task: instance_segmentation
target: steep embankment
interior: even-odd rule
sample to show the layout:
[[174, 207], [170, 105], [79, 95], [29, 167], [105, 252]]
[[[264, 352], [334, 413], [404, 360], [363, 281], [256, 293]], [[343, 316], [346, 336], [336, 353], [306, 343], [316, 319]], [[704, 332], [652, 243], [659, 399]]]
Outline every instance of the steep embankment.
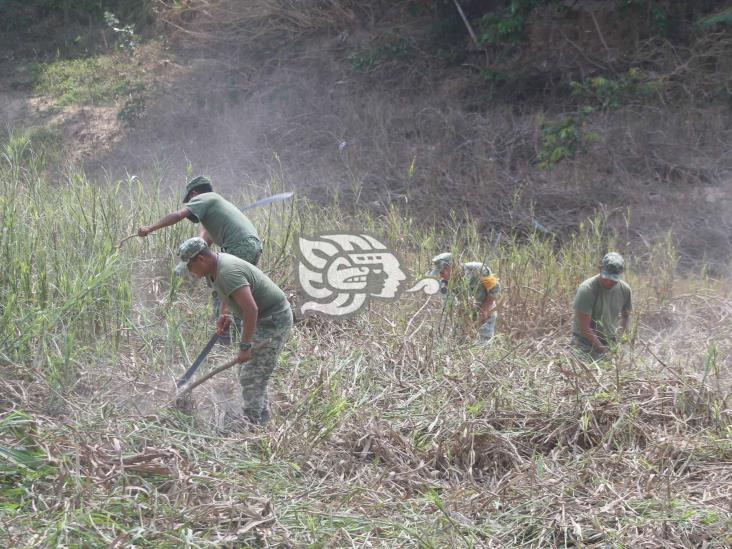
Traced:
[[[561, 237], [594, 211], [604, 211], [616, 227], [625, 227], [628, 245], [663, 238], [673, 228], [685, 267], [707, 262], [716, 274], [726, 273], [732, 248], [730, 237], [732, 119], [729, 86], [730, 36], [724, 25], [699, 25], [716, 3], [628, 3], [622, 7], [604, 2], [582, 2], [535, 8], [542, 2], [518, 2], [513, 13], [492, 2], [470, 1], [461, 4], [481, 46], [476, 47], [452, 2], [329, 2], [321, 6], [256, 1], [247, 6], [226, 0], [191, 2], [157, 4], [157, 26], [144, 37], [158, 41], [138, 47], [129, 58], [117, 53], [116, 73], [103, 76], [115, 84], [91, 97], [68, 97], [60, 111], [43, 118], [42, 97], [66, 93], [53, 78], [55, 66], [47, 63], [26, 88], [35, 98], [10, 107], [26, 121], [54, 126], [88, 167], [116, 173], [163, 174], [164, 184], [179, 186], [189, 163], [194, 172], [208, 172], [224, 190], [263, 185], [268, 175], [280, 172], [287, 187], [297, 187], [316, 199], [327, 200], [334, 188], [356, 208], [382, 209], [392, 201], [412, 209], [427, 221], [449, 218], [452, 211], [470, 210], [484, 229], [526, 234], [539, 224]], [[111, 45], [120, 37], [107, 30]]]

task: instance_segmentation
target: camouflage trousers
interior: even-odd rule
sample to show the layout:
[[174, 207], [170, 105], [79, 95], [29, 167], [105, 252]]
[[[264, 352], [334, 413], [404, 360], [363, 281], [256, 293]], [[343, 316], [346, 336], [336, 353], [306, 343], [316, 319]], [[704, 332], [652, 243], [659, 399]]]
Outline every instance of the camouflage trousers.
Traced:
[[258, 320], [254, 336], [254, 347], [265, 340], [269, 340], [264, 347], [257, 349], [249, 361], [239, 366], [238, 376], [244, 402], [243, 407], [244, 414], [255, 424], [265, 424], [270, 418], [267, 390], [269, 380], [272, 375], [283, 347], [289, 338], [292, 325], [292, 313], [289, 308], [281, 312]]
[[495, 329], [497, 320], [497, 312], [493, 311], [487, 320], [480, 325], [476, 338], [476, 343], [484, 343], [490, 341], [493, 337], [495, 333]]
[[262, 250], [262, 246], [260, 241], [257, 237], [249, 236], [233, 247], [222, 248], [222, 251], [240, 258], [256, 266], [261, 256]]

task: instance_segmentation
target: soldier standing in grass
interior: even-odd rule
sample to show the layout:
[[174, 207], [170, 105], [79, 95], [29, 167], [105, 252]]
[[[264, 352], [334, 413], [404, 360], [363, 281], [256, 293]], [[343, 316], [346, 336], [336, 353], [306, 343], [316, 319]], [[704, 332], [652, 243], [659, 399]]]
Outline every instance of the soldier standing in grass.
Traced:
[[497, 312], [496, 299], [500, 291], [500, 285], [496, 276], [492, 274], [489, 267], [480, 262], [468, 262], [463, 265], [464, 275], [469, 281], [470, 286], [475, 289], [474, 305], [478, 311], [477, 315], [479, 326], [476, 343], [484, 343], [490, 341], [494, 335], [497, 318]]
[[[462, 265], [462, 276], [452, 283], [452, 289], [464, 297], [465, 302], [472, 301], [472, 316], [476, 316], [479, 327], [475, 342], [476, 344], [486, 343], [494, 337], [497, 318], [496, 299], [500, 291], [500, 285], [497, 279], [488, 266], [481, 262], [468, 262]], [[452, 254], [446, 252], [435, 256], [432, 260], [433, 267], [427, 276], [438, 277], [444, 298], [446, 307], [451, 307], [452, 296], [449, 295], [450, 281], [452, 275], [453, 261]]]
[[187, 183], [185, 196], [183, 200], [184, 207], [163, 217], [155, 224], [138, 228], [138, 236], [143, 237], [162, 228], [173, 225], [187, 218], [194, 223], [200, 223], [200, 235], [209, 245], [214, 244], [218, 245], [222, 251], [236, 256], [253, 265], [258, 264], [262, 248], [256, 229], [246, 215], [237, 207], [213, 191], [210, 179], [205, 176], [198, 176]]
[[[289, 336], [292, 324], [292, 312], [284, 292], [257, 267], [231, 254], [213, 252], [202, 238], [194, 237], [183, 242], [179, 248], [180, 262], [176, 269], [177, 274], [183, 274], [186, 270], [200, 278], [205, 277], [236, 317], [243, 320], [244, 329], [241, 334], [237, 358], [240, 364], [239, 377], [244, 403], [244, 415], [255, 424], [265, 424], [270, 418], [267, 391], [268, 382], [277, 364], [278, 358]], [[227, 315], [223, 321], [217, 320], [217, 333], [221, 334], [228, 326], [229, 320]], [[266, 342], [253, 355], [252, 346]]]
[[[210, 245], [215, 242], [222, 251], [240, 258], [253, 265], [257, 264], [261, 255], [262, 246], [255, 227], [244, 213], [233, 204], [213, 191], [210, 179], [205, 176], [199, 176], [187, 182], [185, 198], [183, 199], [184, 207], [177, 211], [168, 214], [152, 225], [139, 228], [137, 236], [144, 237], [159, 229], [173, 225], [187, 218], [194, 223], [200, 223], [200, 237]], [[213, 297], [215, 314], [222, 321], [228, 312], [226, 308], [225, 301], [221, 302], [215, 292]], [[225, 343], [230, 338], [227, 330], [222, 338]], [[236, 329], [240, 329], [238, 321]]]
[[574, 317], [572, 333], [572, 345], [582, 352], [587, 354], [594, 360], [601, 358], [617, 340], [624, 335], [627, 330], [632, 303], [631, 287], [620, 278], [624, 270], [624, 260], [620, 254], [610, 251], [601, 260], [600, 273], [582, 282], [577, 290], [574, 302]]

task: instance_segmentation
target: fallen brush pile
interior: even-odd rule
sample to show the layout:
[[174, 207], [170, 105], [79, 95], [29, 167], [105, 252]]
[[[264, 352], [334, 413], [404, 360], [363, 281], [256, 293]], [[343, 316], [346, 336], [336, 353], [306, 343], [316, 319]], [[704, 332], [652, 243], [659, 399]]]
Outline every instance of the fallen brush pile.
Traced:
[[[67, 417], [41, 416], [43, 389], [29, 380], [4, 380], [5, 393], [20, 396], [13, 406], [24, 411], [3, 414], [2, 445], [4, 452], [22, 452], [30, 461], [15, 459], [2, 475], [16, 486], [3, 494], [3, 534], [11, 546], [67, 544], [156, 547], [351, 545], [394, 546], [548, 546], [721, 547], [730, 542], [732, 495], [732, 448], [729, 379], [687, 370], [666, 371], [649, 352], [629, 350], [612, 361], [590, 366], [578, 362], [559, 345], [540, 352], [501, 338], [488, 349], [467, 346], [457, 349], [438, 339], [430, 361], [413, 358], [421, 339], [405, 354], [402, 341], [369, 333], [358, 346], [338, 339], [344, 327], [329, 331], [316, 321], [317, 335], [306, 322], [298, 327], [275, 385], [274, 420], [265, 430], [220, 426], [205, 420], [224, 386], [235, 387], [233, 376], [199, 387], [197, 414], [191, 417], [163, 408], [141, 418], [133, 408], [117, 407], [121, 394], [95, 395], [96, 407], [78, 393], [67, 395]], [[145, 400], [145, 391], [130, 396]], [[363, 327], [369, 319], [351, 322]]]
[[[142, 223], [176, 207], [175, 198], [161, 198], [136, 179], [96, 185], [77, 172], [50, 185], [27, 139], [15, 138], [0, 155], [0, 213], [5, 228], [0, 237], [0, 542], [3, 547], [456, 547], [725, 547], [732, 544], [732, 309], [729, 280], [712, 280], [700, 273], [677, 278], [677, 258], [671, 237], [631, 256], [627, 278], [634, 291], [631, 338], [608, 361], [586, 365], [567, 350], [571, 301], [578, 283], [595, 271], [603, 250], [620, 248], [601, 219], [589, 220], [578, 234], [560, 243], [537, 233], [526, 238], [505, 235], [497, 247], [468, 220], [454, 220], [440, 228], [421, 226], [397, 209], [380, 218], [301, 200], [252, 213], [253, 221], [265, 239], [262, 267], [297, 301], [292, 266], [292, 236], [364, 228], [400, 252], [407, 269], [419, 274], [435, 251], [450, 250], [463, 259], [488, 257], [502, 285], [497, 336], [488, 347], [475, 347], [464, 319], [443, 315], [439, 298], [404, 296], [396, 303], [371, 303], [364, 314], [338, 323], [310, 317], [296, 324], [271, 385], [272, 421], [262, 429], [242, 423], [239, 391], [234, 372], [225, 372], [194, 389], [190, 415], [171, 408], [176, 381], [209, 339], [213, 328], [206, 288], [170, 276], [176, 248], [193, 228], [180, 224], [147, 239], [116, 244]], [[232, 358], [233, 350], [218, 344], [197, 374], [202, 375]], [[269, 194], [283, 190], [274, 179]]]

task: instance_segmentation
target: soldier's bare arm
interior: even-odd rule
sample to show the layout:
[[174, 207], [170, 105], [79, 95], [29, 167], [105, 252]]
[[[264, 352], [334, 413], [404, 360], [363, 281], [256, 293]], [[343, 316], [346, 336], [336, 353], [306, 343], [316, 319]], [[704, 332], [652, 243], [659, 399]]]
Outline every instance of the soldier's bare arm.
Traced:
[[492, 312], [495, 307], [495, 299], [493, 295], [488, 294], [480, 306], [479, 313], [479, 323], [483, 324], [482, 323], [486, 321]]
[[184, 219], [186, 219], [190, 213], [187, 208], [182, 208], [182, 209], [166, 215], [153, 225], [140, 227], [138, 230], [138, 236], [144, 237], [153, 232], [162, 228], [173, 225]]
[[580, 330], [585, 339], [591, 343], [594, 349], [601, 353], [606, 353], [608, 350], [600, 341], [591, 327], [591, 316], [583, 312], [576, 311], [577, 318]]
[[[252, 295], [250, 286], [246, 285], [239, 288], [232, 293], [231, 297], [239, 307], [242, 313], [243, 328], [241, 338], [241, 343], [246, 344], [252, 344], [258, 315], [258, 307]], [[245, 362], [251, 358], [251, 349], [239, 351], [238, 358], [240, 363]]]
[[202, 223], [200, 226], [199, 234], [200, 238], [202, 238], [210, 247], [213, 243], [213, 240], [203, 225]]
[[617, 335], [619, 338], [625, 335], [629, 322], [630, 315], [630, 311], [624, 308], [621, 312], [618, 330]]
[[225, 330], [227, 330], [230, 324], [230, 318], [228, 312], [228, 308], [225, 301], [220, 301], [220, 309], [219, 316], [216, 322], [216, 333], [220, 336], [224, 334]]

